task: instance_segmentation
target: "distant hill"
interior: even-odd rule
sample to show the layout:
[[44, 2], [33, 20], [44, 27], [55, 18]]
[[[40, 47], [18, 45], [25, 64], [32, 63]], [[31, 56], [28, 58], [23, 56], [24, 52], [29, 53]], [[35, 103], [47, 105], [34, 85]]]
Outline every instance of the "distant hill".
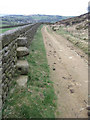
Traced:
[[[61, 20], [69, 18], [67, 16], [59, 16], [59, 15], [40, 15], [40, 14], [37, 14], [37, 15], [30, 15], [36, 22], [50, 22], [50, 23], [54, 23]], [[70, 18], [70, 17], [69, 17]]]
[[31, 18], [33, 17], [21, 15], [6, 15], [1, 17], [0, 17], [2, 21], [2, 24], [13, 25], [20, 24], [31, 23], [36, 22]]
[[[64, 37], [76, 46], [80, 48], [83, 52], [89, 55], [90, 55], [90, 48], [88, 46], [89, 41], [88, 40], [89, 30], [89, 26], [90, 22], [88, 18], [90, 13], [85, 13], [87, 14], [83, 14], [79, 16], [71, 18], [64, 20], [62, 20], [51, 25], [49, 26], [53, 29], [52, 30], [56, 31], [56, 32]], [[78, 52], [80, 56], [82, 56], [85, 57], [82, 55], [83, 54]], [[69, 49], [73, 50], [72, 47]]]
[[37, 14], [35, 15], [26, 15], [28, 16], [24, 15], [0, 15], [1, 17], [0, 18], [3, 24], [8, 24], [6, 25], [10, 24], [8, 25], [19, 24], [24, 24], [22, 23], [26, 24], [24, 23], [30, 23], [43, 22], [47, 22], [54, 23], [61, 20], [69, 18], [70, 17], [65, 16], [53, 15], [43, 15]]
[[90, 0], [88, 3], [88, 10], [90, 13]]

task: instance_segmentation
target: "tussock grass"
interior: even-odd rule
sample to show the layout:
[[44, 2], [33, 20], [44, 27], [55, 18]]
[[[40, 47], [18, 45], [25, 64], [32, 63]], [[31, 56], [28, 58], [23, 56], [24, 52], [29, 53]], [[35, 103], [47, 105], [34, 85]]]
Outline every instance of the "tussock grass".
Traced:
[[50, 81], [49, 76], [49, 69], [46, 57], [46, 52], [45, 50], [42, 36], [41, 31], [42, 25], [37, 31], [37, 32], [32, 43], [30, 47], [30, 54], [29, 56], [25, 58], [29, 63], [30, 67], [30, 70], [28, 74], [28, 80], [27, 87], [25, 88], [20, 88], [16, 83], [14, 88], [14, 85], [13, 88], [12, 92], [10, 92], [10, 93], [7, 100], [3, 110], [3, 117], [6, 118], [55, 118], [54, 111], [55, 113], [56, 105], [56, 97], [54, 92], [53, 83]]
[[85, 41], [80, 39], [75, 36], [73, 36], [70, 32], [66, 31], [61, 27], [60, 29], [56, 31], [59, 35], [60, 34], [68, 40], [73, 43], [73, 44], [81, 49], [82, 49], [82, 50], [84, 53], [88, 54], [88, 45]]

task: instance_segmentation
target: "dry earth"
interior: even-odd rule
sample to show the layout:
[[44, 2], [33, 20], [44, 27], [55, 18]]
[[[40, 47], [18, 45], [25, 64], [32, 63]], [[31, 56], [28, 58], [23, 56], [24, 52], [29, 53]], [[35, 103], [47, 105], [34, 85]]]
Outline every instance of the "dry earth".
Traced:
[[57, 101], [57, 107], [58, 107], [55, 114], [56, 114], [56, 118], [87, 118], [87, 112], [86, 108], [88, 103], [88, 64], [86, 59], [78, 54], [77, 48], [74, 47], [72, 43], [71, 43], [61, 36], [56, 34], [55, 32], [51, 31], [48, 32], [47, 28], [50, 29], [49, 26], [43, 26], [42, 31], [43, 38], [46, 50], [47, 55], [48, 63], [50, 67], [51, 74], [50, 75], [50, 79], [53, 81], [54, 85], [55, 92], [57, 96], [58, 100]]

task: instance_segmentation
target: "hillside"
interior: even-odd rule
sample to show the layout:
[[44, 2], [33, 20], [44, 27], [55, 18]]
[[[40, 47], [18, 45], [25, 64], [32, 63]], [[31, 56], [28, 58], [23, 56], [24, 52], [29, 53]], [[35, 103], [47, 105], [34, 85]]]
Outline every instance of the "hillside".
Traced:
[[61, 34], [75, 45], [82, 49], [85, 53], [88, 53], [88, 13], [75, 17], [71, 18], [54, 23], [56, 24], [51, 25], [51, 28], [58, 33]]
[[5, 15], [3, 16], [2, 14], [0, 18], [2, 22], [2, 24], [7, 25], [19, 24], [28, 23], [44, 22], [47, 22], [54, 23], [63, 19], [69, 18], [66, 16], [52, 15], [42, 15], [36, 14], [38, 15], [26, 15], [28, 16], [24, 15]]
[[75, 17], [67, 19], [57, 22], [56, 23], [57, 25], [61, 24], [60, 25], [62, 24], [66, 26], [68, 25], [72, 26], [70, 25], [77, 25], [82, 24], [83, 26], [87, 26], [88, 24], [87, 20], [88, 22], [88, 13], [87, 13], [76, 17]]

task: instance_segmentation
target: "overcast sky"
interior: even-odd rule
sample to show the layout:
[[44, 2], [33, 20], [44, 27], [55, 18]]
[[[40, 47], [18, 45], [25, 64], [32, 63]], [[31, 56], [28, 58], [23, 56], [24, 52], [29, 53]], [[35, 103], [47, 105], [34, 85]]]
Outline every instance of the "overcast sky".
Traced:
[[1, 0], [0, 3], [0, 14], [22, 14], [26, 15], [35, 14], [40, 14], [55, 15], [71, 16], [75, 16], [83, 14], [87, 12], [87, 9], [89, 0]]

